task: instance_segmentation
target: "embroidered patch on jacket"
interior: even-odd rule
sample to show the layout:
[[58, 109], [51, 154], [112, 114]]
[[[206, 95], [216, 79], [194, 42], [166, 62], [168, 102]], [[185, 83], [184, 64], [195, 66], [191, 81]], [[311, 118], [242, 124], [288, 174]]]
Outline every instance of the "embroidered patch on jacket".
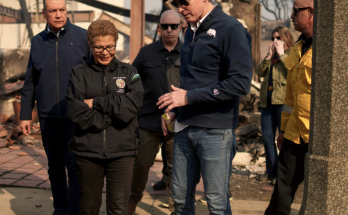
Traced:
[[134, 74], [132, 78], [133, 81], [136, 77], [137, 78], [141, 76], [138, 74]]
[[125, 81], [122, 79], [118, 79], [116, 80], [116, 84], [119, 88], [123, 88], [121, 89], [125, 88]]
[[216, 89], [213, 90], [214, 95], [218, 95], [219, 93], [220, 92]]
[[216, 30], [212, 29], [209, 29], [206, 34], [207, 35], [215, 37], [216, 35]]

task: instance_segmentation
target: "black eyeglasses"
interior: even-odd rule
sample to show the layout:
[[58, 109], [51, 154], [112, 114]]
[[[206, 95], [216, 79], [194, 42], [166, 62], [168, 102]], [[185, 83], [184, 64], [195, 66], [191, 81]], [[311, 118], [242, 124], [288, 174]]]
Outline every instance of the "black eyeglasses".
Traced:
[[310, 9], [311, 7], [298, 8], [294, 8], [293, 6], [292, 11], [292, 12], [294, 15], [295, 17], [297, 15], [299, 11]]
[[160, 24], [161, 29], [163, 30], [167, 30], [169, 26], [171, 26], [169, 27], [173, 30], [176, 30], [180, 24]]
[[[180, 5], [187, 6], [189, 6], [189, 4], [188, 0], [180, 0], [178, 1]], [[172, 0], [171, 3], [174, 7], [178, 8], [178, 2], [177, 4], [176, 0]]]
[[103, 47], [93, 47], [95, 52], [97, 53], [101, 53], [105, 50], [109, 52], [110, 54], [110, 52], [114, 52], [116, 49], [116, 45], [109, 45], [111, 46]]
[[272, 41], [277, 40], [281, 40], [281, 37], [279, 36], [275, 37], [272, 37], [271, 41], [272, 39]]

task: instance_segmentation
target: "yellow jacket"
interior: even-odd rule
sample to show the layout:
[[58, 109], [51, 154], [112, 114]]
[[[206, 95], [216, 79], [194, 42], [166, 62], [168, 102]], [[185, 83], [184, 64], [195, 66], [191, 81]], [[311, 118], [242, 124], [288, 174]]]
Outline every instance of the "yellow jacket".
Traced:
[[301, 56], [301, 52], [303, 43], [300, 39], [291, 49], [288, 57], [286, 58], [285, 63], [288, 70], [287, 79], [287, 84], [281, 121], [281, 130], [285, 132], [284, 137], [289, 140], [300, 145], [300, 138], [301, 136], [305, 143], [308, 143], [309, 137], [310, 104], [311, 96], [311, 85], [312, 63], [312, 45], [307, 51], [304, 56]]

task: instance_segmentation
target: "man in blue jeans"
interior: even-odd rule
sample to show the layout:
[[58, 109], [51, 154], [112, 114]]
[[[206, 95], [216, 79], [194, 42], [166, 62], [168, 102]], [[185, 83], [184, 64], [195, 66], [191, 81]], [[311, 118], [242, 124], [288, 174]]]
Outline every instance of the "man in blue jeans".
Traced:
[[184, 44], [181, 51], [181, 88], [172, 87], [173, 91], [160, 97], [158, 104], [160, 109], [167, 106], [166, 111], [170, 118], [166, 122], [162, 121], [162, 128], [165, 136], [167, 132], [166, 125], [176, 119], [173, 152], [173, 181], [172, 192], [176, 214], [195, 214], [195, 188], [201, 173], [205, 190], [205, 197], [211, 214], [231, 214], [228, 189], [232, 160], [235, 154], [234, 131], [238, 123], [239, 96], [246, 96], [250, 89], [252, 75], [251, 38], [244, 27], [235, 19], [225, 14], [220, 5], [212, 5], [210, 0], [173, 0], [172, 3], [189, 23], [189, 30], [186, 31]]
[[[27, 135], [31, 133], [31, 126], [30, 121], [32, 117], [31, 113], [35, 100], [37, 101], [38, 112], [43, 143], [48, 161], [48, 172], [52, 190], [54, 211], [53, 214], [62, 215], [68, 214], [71, 215], [79, 215], [79, 203], [80, 195], [78, 179], [77, 167], [74, 156], [69, 152], [68, 143], [72, 135], [74, 128], [73, 124], [66, 119], [65, 94], [67, 89], [69, 76], [71, 67], [81, 64], [84, 60], [84, 58], [89, 56], [89, 47], [87, 43], [87, 34], [85, 30], [70, 23], [67, 17], [67, 10], [65, 0], [44, 0], [44, 7], [42, 11], [47, 23], [45, 30], [38, 34], [32, 39], [30, 54], [25, 81], [22, 91], [20, 120], [22, 120], [20, 125], [24, 134]], [[66, 174], [66, 168], [68, 175], [68, 181]]]

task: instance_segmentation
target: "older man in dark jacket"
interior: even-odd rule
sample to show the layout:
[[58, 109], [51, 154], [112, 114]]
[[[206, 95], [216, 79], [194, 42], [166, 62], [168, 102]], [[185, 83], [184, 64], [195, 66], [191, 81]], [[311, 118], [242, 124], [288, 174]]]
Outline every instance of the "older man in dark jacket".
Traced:
[[[31, 132], [30, 121], [32, 117], [31, 112], [36, 99], [37, 104], [43, 143], [48, 160], [48, 172], [52, 190], [53, 200], [54, 214], [79, 214], [79, 189], [77, 169], [74, 157], [69, 151], [68, 146], [68, 141], [71, 137], [74, 128], [72, 123], [68, 121], [66, 117], [65, 94], [67, 88], [69, 75], [71, 67], [75, 66], [83, 62], [83, 58], [89, 56], [89, 49], [86, 36], [86, 30], [71, 24], [67, 16], [67, 12], [66, 5], [64, 0], [45, 0], [44, 5], [43, 14], [47, 21], [47, 25], [44, 31], [35, 36], [32, 40], [29, 60], [27, 69], [25, 82], [22, 91], [20, 120], [23, 133], [27, 135]], [[67, 184], [66, 169], [68, 170], [68, 182]]]

